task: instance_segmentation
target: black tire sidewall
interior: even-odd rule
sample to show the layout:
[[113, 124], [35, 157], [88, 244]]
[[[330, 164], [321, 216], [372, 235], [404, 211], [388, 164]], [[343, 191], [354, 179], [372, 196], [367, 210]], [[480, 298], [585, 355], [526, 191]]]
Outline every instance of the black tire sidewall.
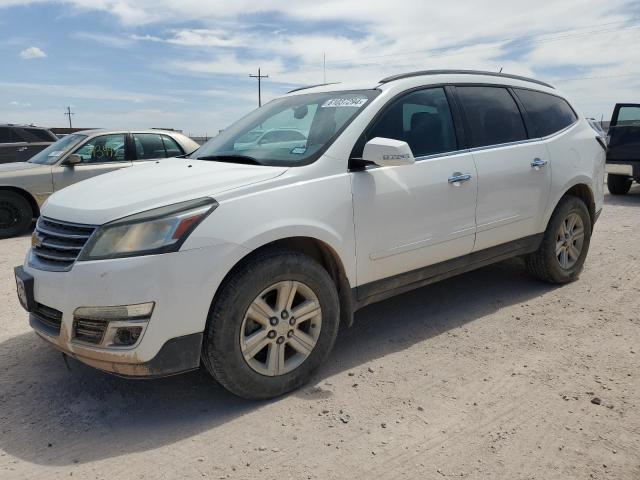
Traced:
[[[564, 283], [575, 280], [580, 274], [583, 268], [589, 248], [592, 231], [592, 224], [590, 214], [584, 202], [576, 197], [570, 196], [566, 196], [562, 201], [552, 216], [543, 240], [546, 243], [545, 248], [546, 256], [545, 261], [548, 262], [548, 270], [555, 282]], [[584, 239], [582, 248], [579, 259], [571, 268], [567, 269], [562, 268], [555, 254], [556, 250], [556, 242], [557, 232], [561, 223], [572, 213], [576, 213], [581, 217], [584, 227]]]
[[[339, 326], [339, 304], [336, 289], [327, 272], [316, 262], [305, 255], [291, 252], [272, 255], [258, 260], [253, 264], [249, 263], [233, 275], [222, 288], [214, 303], [207, 324], [203, 353], [205, 365], [217, 380], [234, 393], [242, 397], [254, 399], [275, 397], [297, 388], [306, 382], [327, 356], [333, 347]], [[273, 377], [265, 376], [253, 370], [245, 361], [240, 348], [240, 330], [245, 313], [252, 301], [263, 291], [270, 286], [282, 280], [292, 280], [302, 282], [312, 289], [318, 298], [322, 311], [322, 321], [320, 335], [315, 347], [307, 359], [296, 369], [284, 375]]]
[[33, 211], [29, 201], [22, 196], [13, 192], [5, 191], [0, 193], [0, 203], [5, 202], [9, 203], [20, 212], [20, 221], [12, 227], [6, 228], [0, 228], [0, 238], [7, 238], [19, 235], [25, 232], [31, 224], [33, 217]]
[[608, 174], [607, 177], [607, 184], [609, 192], [614, 195], [623, 195], [629, 192], [633, 181], [631, 178], [624, 175]]

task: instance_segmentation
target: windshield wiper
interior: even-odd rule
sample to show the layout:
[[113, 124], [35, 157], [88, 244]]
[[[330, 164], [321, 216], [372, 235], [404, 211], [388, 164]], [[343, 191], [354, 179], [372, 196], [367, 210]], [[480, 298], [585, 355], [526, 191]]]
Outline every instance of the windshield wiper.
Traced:
[[199, 157], [196, 157], [196, 159], [201, 160], [207, 160], [224, 162], [233, 163], [248, 164], [253, 165], [261, 165], [263, 164], [253, 157], [245, 155], [231, 154], [221, 154], [217, 155], [211, 155]]

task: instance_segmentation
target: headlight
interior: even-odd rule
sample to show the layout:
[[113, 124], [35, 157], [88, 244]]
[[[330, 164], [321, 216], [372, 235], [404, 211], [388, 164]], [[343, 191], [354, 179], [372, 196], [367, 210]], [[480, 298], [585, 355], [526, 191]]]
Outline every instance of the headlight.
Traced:
[[98, 228], [85, 247], [79, 260], [93, 260], [163, 253], [177, 251], [197, 225], [218, 206], [217, 202], [210, 198], [205, 198], [172, 205], [151, 210], [130, 216], [104, 225]]

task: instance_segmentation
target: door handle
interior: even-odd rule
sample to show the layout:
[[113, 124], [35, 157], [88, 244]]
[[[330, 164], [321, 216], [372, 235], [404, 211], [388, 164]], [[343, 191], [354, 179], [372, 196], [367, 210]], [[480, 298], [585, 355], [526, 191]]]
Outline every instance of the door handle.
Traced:
[[18, 148], [17, 151], [18, 152], [22, 152], [26, 150], [27, 150], [28, 147], [25, 146], [25, 147]]
[[462, 182], [468, 181], [472, 178], [471, 174], [465, 174], [458, 172], [454, 172], [452, 176], [448, 178], [448, 183], [451, 184], [458, 184]]
[[547, 165], [548, 161], [546, 160], [542, 160], [539, 158], [535, 158], [531, 163], [531, 167], [537, 170], [546, 165]]

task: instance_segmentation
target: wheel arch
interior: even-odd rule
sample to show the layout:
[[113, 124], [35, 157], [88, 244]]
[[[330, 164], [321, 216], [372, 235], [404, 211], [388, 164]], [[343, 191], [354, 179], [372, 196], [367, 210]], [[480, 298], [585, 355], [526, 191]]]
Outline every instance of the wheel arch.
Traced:
[[21, 196], [26, 199], [29, 203], [32, 209], [34, 218], [40, 217], [40, 208], [35, 198], [27, 191], [21, 188], [12, 186], [8, 186], [0, 185], [0, 192], [5, 191], [9, 191], [17, 194]]
[[574, 182], [566, 186], [562, 191], [563, 193], [554, 201], [553, 206], [547, 213], [545, 219], [544, 226], [547, 226], [553, 213], [556, 209], [561, 199], [570, 194], [583, 200], [588, 209], [592, 225], [595, 223], [596, 217], [596, 212], [595, 195], [592, 188], [591, 183], [588, 179], [576, 179]]
[[228, 271], [221, 283], [212, 301], [212, 307], [219, 293], [223, 288], [229, 277], [243, 265], [257, 255], [267, 250], [287, 250], [302, 253], [317, 261], [327, 272], [335, 284], [340, 303], [340, 324], [349, 328], [353, 322], [354, 304], [351, 285], [344, 264], [335, 248], [324, 241], [314, 237], [306, 236], [290, 236], [269, 241], [254, 248], [236, 262], [232, 268]]

